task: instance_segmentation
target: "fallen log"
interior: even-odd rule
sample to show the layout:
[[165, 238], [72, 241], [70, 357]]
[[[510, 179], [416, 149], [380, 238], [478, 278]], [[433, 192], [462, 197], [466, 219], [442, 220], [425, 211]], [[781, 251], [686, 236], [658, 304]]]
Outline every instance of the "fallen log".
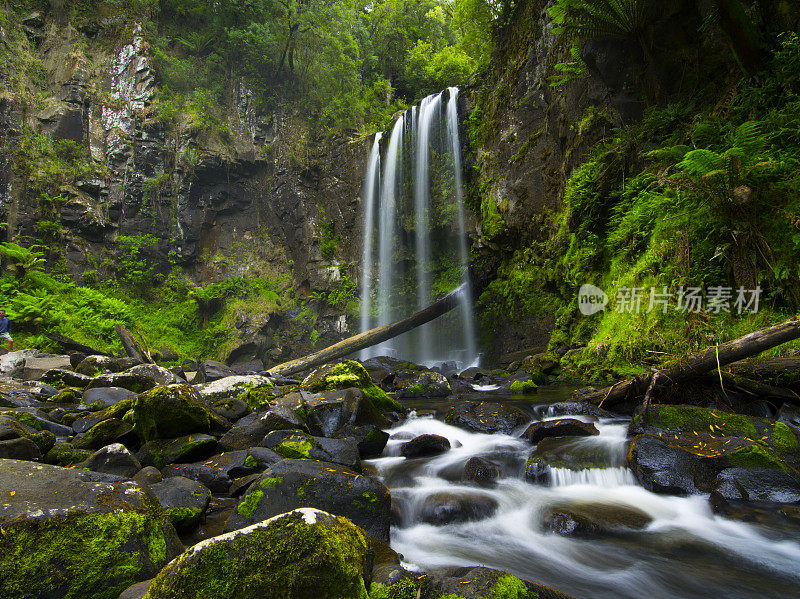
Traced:
[[113, 357], [113, 354], [101, 351], [78, 342], [73, 339], [58, 333], [48, 332], [44, 332], [43, 335], [62, 346], [66, 350], [80, 352], [89, 355], [100, 355]]
[[277, 374], [283, 376], [287, 376], [336, 360], [358, 351], [385, 341], [429, 322], [451, 310], [458, 305], [459, 296], [465, 288], [464, 284], [448, 295], [427, 307], [401, 320], [366, 331], [339, 342], [315, 353], [287, 362], [280, 364], [269, 369], [270, 374]]
[[153, 361], [146, 350], [143, 350], [130, 332], [121, 324], [116, 324], [115, 329], [120, 339], [126, 354], [130, 357], [142, 363], [153, 363]]
[[622, 381], [599, 391], [580, 395], [579, 400], [609, 407], [628, 399], [633, 399], [646, 395], [648, 400], [655, 386], [654, 379], [661, 383], [673, 384], [681, 382], [728, 364], [756, 355], [764, 351], [800, 337], [800, 321], [797, 317], [792, 319], [752, 333], [694, 354], [670, 362], [662, 368], [643, 373], [634, 378]]

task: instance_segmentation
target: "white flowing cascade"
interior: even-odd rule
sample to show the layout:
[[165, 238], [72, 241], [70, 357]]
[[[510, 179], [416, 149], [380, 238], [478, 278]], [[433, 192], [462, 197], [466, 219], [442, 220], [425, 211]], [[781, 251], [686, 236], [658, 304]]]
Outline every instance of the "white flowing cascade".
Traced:
[[[464, 283], [455, 317], [449, 315], [375, 347], [360, 352], [361, 360], [380, 355], [399, 357], [423, 364], [454, 362], [461, 368], [478, 362], [472, 300], [467, 271], [469, 256], [463, 200], [463, 183], [458, 116], [458, 88], [450, 88], [445, 92], [426, 97], [420, 104], [407, 111], [395, 121], [382, 162], [380, 155], [381, 136], [377, 134], [371, 149], [363, 189], [363, 233], [360, 328], [361, 332], [389, 323], [426, 307], [447, 291], [442, 285], [450, 284], [453, 289]], [[453, 272], [458, 272], [458, 280], [453, 280]]]

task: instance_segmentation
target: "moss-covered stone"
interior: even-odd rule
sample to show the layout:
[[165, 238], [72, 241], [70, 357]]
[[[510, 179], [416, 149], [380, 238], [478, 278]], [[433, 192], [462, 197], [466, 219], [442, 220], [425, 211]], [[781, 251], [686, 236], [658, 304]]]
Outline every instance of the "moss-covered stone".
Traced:
[[318, 392], [351, 388], [361, 389], [363, 393], [379, 411], [402, 411], [403, 407], [397, 402], [388, 396], [381, 388], [374, 384], [367, 371], [358, 361], [348, 360], [335, 365], [323, 367], [311, 373], [303, 382], [303, 387], [313, 392]]
[[641, 421], [641, 426], [646, 429], [666, 430], [680, 432], [692, 431], [716, 433], [721, 436], [743, 437], [754, 439], [758, 438], [758, 432], [754, 423], [759, 419], [738, 414], [691, 406], [653, 405]]
[[292, 597], [315, 597], [319, 599], [367, 599], [363, 578], [367, 560], [367, 545], [363, 532], [348, 520], [311, 509], [304, 509], [277, 516], [244, 529], [205, 541], [189, 549], [157, 576], [145, 597], [149, 599], [218, 599], [284, 599]]
[[49, 398], [48, 401], [53, 403], [60, 404], [66, 404], [77, 403], [79, 402], [79, 398], [75, 389], [71, 388], [64, 388], [56, 394]]
[[777, 451], [784, 453], [796, 452], [798, 449], [798, 440], [794, 431], [787, 424], [780, 422], [776, 422], [772, 434], [772, 443]]
[[774, 452], [764, 445], [760, 443], [753, 444], [736, 450], [732, 452], [727, 456], [731, 465], [739, 467], [779, 469], [789, 471], [788, 467]]
[[131, 432], [131, 425], [116, 418], [109, 418], [98, 423], [79, 437], [75, 439], [74, 444], [77, 449], [98, 449], [106, 445], [116, 442], [127, 434]]
[[140, 395], [134, 400], [132, 410], [133, 427], [145, 441], [161, 438], [174, 438], [190, 433], [209, 433], [212, 421], [210, 410], [199, 398], [191, 386], [174, 384], [158, 387]]
[[165, 512], [170, 521], [176, 529], [181, 530], [189, 528], [195, 523], [197, 522], [202, 515], [203, 511], [199, 508], [185, 507], [167, 508]]
[[55, 444], [56, 440], [55, 434], [47, 430], [42, 430], [31, 436], [31, 438], [43, 454], [47, 454], [52, 449]]
[[237, 507], [236, 510], [238, 514], [246, 518], [251, 518], [262, 498], [264, 493], [260, 490], [257, 490], [252, 493], [244, 497]]
[[509, 389], [512, 393], [517, 394], [521, 394], [528, 393], [537, 389], [538, 389], [538, 385], [534, 381], [530, 380], [523, 381], [515, 380], [510, 384]]
[[49, 464], [61, 466], [68, 466], [82, 462], [92, 455], [92, 451], [88, 450], [76, 449], [71, 443], [64, 442], [57, 443], [44, 455], [44, 461]]
[[267, 384], [264, 384], [248, 389], [239, 395], [238, 398], [244, 400], [251, 409], [256, 410], [268, 405], [276, 396], [275, 390], [273, 385], [271, 383]]
[[305, 439], [298, 441], [286, 441], [277, 445], [273, 450], [287, 458], [300, 459], [308, 459], [313, 446], [311, 440], [307, 439]]

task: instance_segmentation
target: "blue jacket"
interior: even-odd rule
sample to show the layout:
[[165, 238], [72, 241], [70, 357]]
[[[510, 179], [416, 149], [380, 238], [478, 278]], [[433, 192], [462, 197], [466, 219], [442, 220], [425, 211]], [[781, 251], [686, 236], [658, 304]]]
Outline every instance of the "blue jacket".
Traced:
[[9, 330], [11, 322], [7, 317], [3, 318], [0, 318], [0, 334], [6, 333], [10, 331]]

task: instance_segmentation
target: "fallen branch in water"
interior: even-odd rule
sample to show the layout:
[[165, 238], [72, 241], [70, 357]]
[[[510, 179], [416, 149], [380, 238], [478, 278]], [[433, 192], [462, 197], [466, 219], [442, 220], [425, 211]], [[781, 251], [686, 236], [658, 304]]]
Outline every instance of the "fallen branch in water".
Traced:
[[663, 368], [643, 373], [634, 378], [618, 382], [610, 387], [579, 396], [578, 399], [608, 407], [626, 400], [634, 400], [652, 391], [653, 378], [673, 384], [681, 382], [728, 364], [750, 357], [777, 346], [800, 337], [800, 320], [796, 317], [792, 319], [755, 332], [697, 353], [669, 362]]

